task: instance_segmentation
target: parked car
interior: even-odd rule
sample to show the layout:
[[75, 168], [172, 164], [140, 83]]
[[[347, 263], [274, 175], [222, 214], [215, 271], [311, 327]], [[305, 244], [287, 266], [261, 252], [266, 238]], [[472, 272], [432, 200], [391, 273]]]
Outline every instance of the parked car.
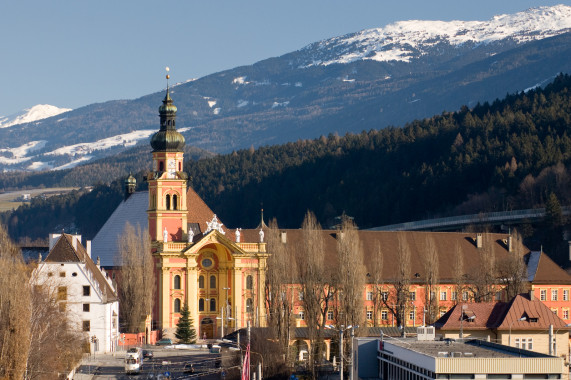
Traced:
[[187, 363], [184, 365], [183, 372], [186, 373], [193, 373], [195, 372], [194, 367], [192, 363]]
[[157, 341], [156, 345], [158, 346], [165, 345], [172, 345], [172, 340], [168, 338], [164, 338]]
[[149, 350], [144, 350], [143, 353], [143, 357], [146, 359], [150, 359], [154, 358], [154, 354], [153, 351]]

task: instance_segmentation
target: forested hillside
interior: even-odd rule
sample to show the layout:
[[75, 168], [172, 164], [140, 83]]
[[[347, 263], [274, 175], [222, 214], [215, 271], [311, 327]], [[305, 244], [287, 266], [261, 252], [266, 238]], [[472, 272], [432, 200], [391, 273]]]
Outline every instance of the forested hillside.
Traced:
[[[490, 104], [486, 103], [410, 123], [401, 128], [394, 127], [343, 136], [329, 135], [317, 139], [241, 151], [185, 163], [192, 185], [227, 226], [234, 227], [254, 227], [259, 223], [261, 206], [267, 219], [276, 217], [281, 227], [299, 228], [305, 210], [312, 209], [323, 225], [331, 217], [345, 213], [354, 217], [358, 226], [363, 228], [435, 216], [537, 207], [544, 204], [553, 193], [560, 204], [571, 204], [570, 167], [571, 139], [571, 76], [561, 75], [545, 88], [507, 96]], [[75, 225], [84, 236], [91, 238], [121, 198], [122, 183], [122, 178], [110, 187], [98, 186], [92, 192], [65, 202], [50, 199], [2, 216], [13, 237], [45, 237], [56, 226]], [[39, 213], [46, 208], [51, 209], [51, 217], [61, 214], [68, 218], [57, 223], [44, 220]], [[64, 207], [68, 210], [64, 213], [55, 212]], [[142, 177], [140, 172], [137, 176], [140, 185]]]

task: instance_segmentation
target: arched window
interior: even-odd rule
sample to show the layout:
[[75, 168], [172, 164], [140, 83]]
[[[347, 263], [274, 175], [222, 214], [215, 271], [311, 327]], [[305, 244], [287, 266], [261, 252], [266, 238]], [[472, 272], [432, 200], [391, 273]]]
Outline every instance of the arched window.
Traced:
[[171, 199], [170, 194], [167, 194], [166, 197], [166, 208], [168, 211], [171, 207]]
[[174, 196], [173, 194], [173, 202], [172, 200], [173, 206], [173, 210], [177, 210], [178, 200], [176, 193]]
[[210, 278], [210, 288], [212, 289], [216, 288], [216, 276], [212, 275]]
[[200, 298], [199, 301], [199, 311], [202, 312], [204, 311], [204, 307], [205, 307], [204, 303], [204, 299], [202, 298]]
[[250, 275], [249, 274], [246, 278], [246, 289], [251, 290], [253, 289], [253, 277]]
[[210, 301], [210, 311], [212, 312], [216, 312], [216, 300], [215, 298], [211, 298]]
[[175, 275], [174, 278], [174, 289], [181, 289], [181, 277], [179, 275]]
[[179, 313], [181, 309], [181, 303], [180, 299], [176, 298], [174, 301], [174, 311], [175, 313]]
[[164, 171], [164, 163], [163, 161], [159, 161], [159, 171], [162, 171], [160, 172]]
[[205, 285], [205, 281], [204, 276], [200, 276], [199, 279], [199, 287], [200, 289], [204, 289]]
[[253, 309], [253, 302], [252, 298], [248, 298], [246, 301], [246, 312], [248, 313], [252, 313]]

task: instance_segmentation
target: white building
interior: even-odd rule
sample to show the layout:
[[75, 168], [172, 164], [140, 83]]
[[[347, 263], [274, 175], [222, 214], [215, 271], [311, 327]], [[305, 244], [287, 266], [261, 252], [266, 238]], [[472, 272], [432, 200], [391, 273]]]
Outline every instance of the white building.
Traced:
[[53, 287], [59, 303], [64, 304], [71, 320], [76, 322], [78, 327], [85, 333], [85, 337], [89, 340], [92, 352], [110, 352], [115, 351], [119, 337], [119, 305], [116, 291], [106, 273], [91, 258], [90, 250], [91, 242], [87, 242], [87, 250], [81, 243], [81, 235], [57, 234], [50, 234], [49, 253], [45, 260], [40, 262], [32, 278], [33, 284]]
[[453, 340], [418, 340], [414, 338], [401, 339], [387, 337], [383, 338], [355, 338], [353, 345], [354, 349], [353, 356], [354, 363], [352, 367], [354, 378], [387, 380], [398, 379], [416, 380], [447, 379], [569, 379], [569, 370], [563, 358], [548, 355], [480, 340], [457, 341]]

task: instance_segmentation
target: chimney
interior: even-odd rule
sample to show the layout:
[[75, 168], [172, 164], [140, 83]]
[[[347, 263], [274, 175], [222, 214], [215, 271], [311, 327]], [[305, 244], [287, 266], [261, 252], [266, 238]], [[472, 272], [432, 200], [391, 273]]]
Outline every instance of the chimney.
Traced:
[[59, 239], [61, 235], [62, 234], [49, 234], [49, 250], [51, 251], [54, 246]]
[[478, 248], [482, 248], [483, 244], [483, 240], [481, 232], [476, 235], [476, 247]]
[[534, 292], [532, 288], [529, 292], [529, 295], [530, 301], [534, 301]]
[[73, 235], [72, 238], [72, 243], [74, 250], [78, 251], [77, 250], [77, 248], [78, 236], [80, 240], [81, 239], [80, 235]]
[[508, 252], [513, 252], [513, 239], [511, 235], [509, 235], [507, 239], [507, 242]]
[[[284, 244], [288, 243], [287, 242], [287, 235], [286, 231], [282, 231], [281, 234], [281, 242]], [[571, 246], [571, 241], [570, 243], [570, 248]], [[570, 255], [570, 259], [571, 261], [571, 257]], [[571, 251], [571, 248], [570, 249]]]
[[86, 250], [87, 254], [91, 259], [91, 240], [87, 240], [86, 243]]

